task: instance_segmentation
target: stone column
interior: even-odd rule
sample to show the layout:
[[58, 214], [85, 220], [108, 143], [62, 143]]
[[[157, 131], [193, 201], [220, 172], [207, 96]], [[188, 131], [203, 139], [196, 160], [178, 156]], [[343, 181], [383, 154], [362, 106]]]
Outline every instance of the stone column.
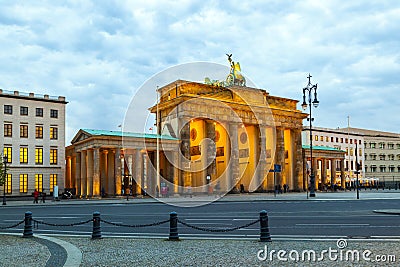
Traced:
[[179, 177], [178, 160], [178, 152], [172, 152], [172, 158], [173, 166], [172, 164], [173, 172], [173, 185], [174, 183], [173, 193], [178, 194], [179, 194], [179, 185], [180, 187], [179, 181]]
[[[259, 185], [264, 191], [263, 185], [268, 173], [266, 169], [267, 162], [266, 153], [266, 126], [264, 125], [259, 125], [259, 134], [258, 143], [259, 149], [258, 153], [259, 153], [256, 172], [257, 176], [256, 175], [257, 179], [256, 183], [258, 187]], [[254, 188], [255, 190], [258, 188]]]
[[331, 164], [331, 179], [330, 184], [333, 185], [335, 181], [336, 177], [336, 159], [332, 159], [330, 160]]
[[94, 172], [93, 169], [94, 165], [93, 156], [93, 149], [89, 149], [87, 152], [87, 195], [90, 197], [94, 196], [93, 195], [93, 176]]
[[[180, 120], [180, 124], [183, 125], [180, 132], [181, 146], [181, 152], [184, 158], [181, 159], [181, 164], [182, 168], [181, 169], [181, 175], [183, 179], [184, 186], [192, 186], [191, 176], [190, 169], [190, 163], [189, 163], [191, 158], [190, 153], [190, 125], [189, 121], [186, 125], [184, 120]], [[189, 159], [189, 162], [185, 161]]]
[[346, 188], [345, 183], [345, 174], [344, 163], [344, 159], [340, 159], [340, 165], [341, 177], [341, 181], [342, 187], [345, 189]]
[[316, 157], [313, 157], [313, 169], [315, 180], [315, 190], [316, 190], [320, 189], [318, 187], [319, 182], [318, 171], [319, 167], [318, 160]]
[[109, 151], [107, 150], [102, 150], [101, 157], [102, 155], [102, 159], [100, 161], [100, 180], [101, 180], [100, 185], [101, 191], [103, 188], [105, 193], [108, 192], [108, 167], [109, 169], [108, 162], [108, 155]]
[[270, 169], [271, 171], [274, 167], [274, 160], [276, 148], [276, 132], [274, 128], [269, 126], [266, 129], [266, 148], [267, 148], [266, 152], [267, 164], [268, 170], [266, 170], [267, 172], [267, 180], [266, 184], [268, 190], [273, 190], [274, 188], [274, 174], [273, 172], [269, 172]]
[[213, 181], [216, 177], [215, 178], [216, 170], [216, 154], [215, 133], [215, 126], [214, 122], [210, 121], [206, 121], [205, 123], [206, 133], [206, 138], [208, 138], [206, 145], [207, 146], [206, 159], [206, 164], [207, 168], [206, 175], [210, 175], [210, 176]]
[[135, 155], [134, 153], [135, 158], [134, 162], [135, 170], [134, 174], [134, 178], [136, 182], [136, 192], [137, 194], [141, 194], [142, 184], [143, 165], [143, 157], [141, 152], [139, 149], [135, 149], [137, 150], [134, 150]]
[[303, 171], [303, 162], [304, 158], [303, 155], [302, 144], [301, 129], [294, 129], [292, 130], [294, 141], [294, 152], [293, 163], [294, 165], [293, 190], [298, 191], [303, 187], [303, 178], [305, 174]]
[[116, 172], [115, 167], [115, 150], [110, 150], [108, 154], [107, 155], [107, 164], [108, 168], [107, 179], [107, 191], [106, 189], [107, 194], [111, 195], [115, 195], [116, 194], [115, 189], [115, 180], [116, 182], [115, 175]]
[[93, 151], [93, 195], [95, 196], [99, 196], [101, 191], [100, 172], [100, 150], [99, 148], [95, 148]]
[[275, 175], [276, 185], [280, 185], [283, 186], [282, 182], [282, 173], [284, 172], [285, 162], [285, 154], [284, 135], [284, 131], [283, 127], [276, 127], [276, 151], [275, 160], [276, 164], [277, 164], [281, 165], [282, 171], [280, 172], [275, 173]]
[[231, 179], [231, 187], [235, 188], [237, 185], [240, 179], [239, 174], [240, 174], [239, 163], [239, 154], [238, 133], [238, 123], [230, 123], [229, 126], [230, 149], [230, 162], [228, 167], [229, 169], [229, 175]]
[[75, 189], [77, 188], [76, 179], [76, 153], [73, 153], [73, 155], [71, 159], [71, 188], [75, 188]]
[[81, 196], [87, 196], [88, 192], [87, 194], [87, 150], [82, 150], [81, 153]]
[[326, 184], [326, 182], [327, 164], [326, 159], [322, 158], [324, 159], [321, 159], [321, 180], [322, 186]]
[[77, 196], [81, 196], [82, 195], [81, 178], [81, 152], [77, 152], [76, 155], [76, 169], [75, 176], [76, 194]]
[[66, 178], [65, 181], [65, 187], [67, 188], [71, 188], [71, 183], [72, 185], [71, 180], [72, 182], [71, 175], [71, 156], [67, 156], [66, 159], [65, 177]]
[[120, 195], [122, 191], [122, 172], [121, 155], [121, 151], [118, 147], [116, 150], [116, 151], [114, 159], [115, 159], [114, 163], [115, 171], [115, 191], [116, 195]]

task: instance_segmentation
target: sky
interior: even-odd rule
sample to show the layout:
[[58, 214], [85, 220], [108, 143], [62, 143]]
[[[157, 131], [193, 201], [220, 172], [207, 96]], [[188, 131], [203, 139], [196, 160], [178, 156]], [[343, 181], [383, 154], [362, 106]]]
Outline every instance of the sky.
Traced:
[[[306, 86], [308, 73], [312, 75], [311, 82], [318, 85], [319, 108], [313, 110], [314, 126], [333, 128], [347, 126], [347, 116], [350, 116], [350, 126], [399, 133], [400, 117], [400, 47], [400, 1], [342, 1], [338, 0], [270, 1], [151, 1], [34, 1], [2, 0], [0, 7], [0, 88], [4, 89], [66, 97], [68, 102], [66, 117], [66, 144], [70, 142], [80, 128], [119, 130], [131, 101], [142, 88], [147, 93], [139, 95], [141, 99], [154, 103], [155, 89], [146, 87], [147, 81], [162, 71], [184, 64], [203, 62], [229, 66], [225, 53], [233, 54], [232, 59], [240, 62], [242, 73], [258, 87], [266, 90], [272, 95], [302, 100], [302, 88]], [[137, 132], [148, 131], [141, 125]], [[180, 78], [171, 76], [170, 82]]]

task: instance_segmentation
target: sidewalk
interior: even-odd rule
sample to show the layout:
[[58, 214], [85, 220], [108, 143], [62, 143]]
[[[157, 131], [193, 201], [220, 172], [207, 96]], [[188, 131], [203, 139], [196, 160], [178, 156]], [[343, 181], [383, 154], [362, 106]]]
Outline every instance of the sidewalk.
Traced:
[[[7, 206], [19, 206], [42, 205], [80, 205], [89, 203], [94, 204], [129, 204], [152, 203], [156, 203], [179, 204], [191, 206], [201, 205], [203, 203], [208, 203], [216, 201], [223, 202], [233, 201], [235, 202], [242, 201], [246, 202], [250, 201], [325, 201], [330, 200], [334, 201], [353, 200], [357, 200], [355, 191], [322, 192], [316, 191], [316, 197], [312, 198], [308, 197], [306, 192], [293, 192], [274, 195], [273, 193], [255, 193], [229, 194], [221, 197], [214, 195], [209, 196], [205, 195], [195, 195], [192, 197], [173, 196], [166, 198], [159, 198], [157, 199], [149, 197], [129, 197], [128, 201], [126, 197], [106, 198], [76, 199], [61, 199], [58, 201], [53, 201], [49, 199], [44, 203], [34, 204], [33, 201], [7, 199]], [[359, 194], [360, 200], [383, 199], [400, 199], [400, 190], [360, 190]]]

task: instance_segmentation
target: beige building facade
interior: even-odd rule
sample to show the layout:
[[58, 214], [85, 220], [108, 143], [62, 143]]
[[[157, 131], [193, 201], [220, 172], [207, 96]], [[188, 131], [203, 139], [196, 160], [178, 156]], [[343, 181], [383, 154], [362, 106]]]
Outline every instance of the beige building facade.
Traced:
[[57, 184], [61, 191], [64, 185], [65, 163], [65, 108], [67, 103], [62, 96], [56, 97], [25, 92], [0, 90], [1, 120], [2, 126], [0, 130], [1, 139], [0, 144], [3, 156], [7, 156], [7, 174], [5, 186], [6, 195], [13, 196], [31, 196], [32, 192], [36, 189], [41, 192], [51, 193]]

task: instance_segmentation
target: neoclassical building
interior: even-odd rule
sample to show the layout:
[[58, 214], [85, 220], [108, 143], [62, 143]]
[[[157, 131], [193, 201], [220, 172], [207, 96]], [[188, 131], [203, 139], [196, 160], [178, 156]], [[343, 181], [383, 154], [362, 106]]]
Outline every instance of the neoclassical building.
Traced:
[[[180, 194], [190, 189], [194, 193], [205, 193], [211, 188], [219, 188], [224, 192], [235, 191], [242, 185], [246, 191], [265, 190], [272, 190], [275, 184], [287, 184], [291, 190], [304, 190], [302, 139], [302, 120], [308, 116], [297, 109], [297, 100], [279, 97], [270, 95], [266, 90], [246, 87], [243, 79], [240, 84], [202, 83], [181, 80], [177, 80], [158, 89], [159, 99], [158, 103], [148, 109], [157, 115], [157, 134], [137, 134], [118, 131], [80, 130], [66, 149], [66, 188], [77, 188], [77, 194], [83, 196], [96, 196], [103, 192], [113, 196], [127, 193], [132, 188], [133, 193], [140, 194], [144, 191], [155, 195], [157, 191], [168, 186], [169, 193]], [[281, 171], [274, 174], [270, 171], [276, 163], [281, 166]]]

